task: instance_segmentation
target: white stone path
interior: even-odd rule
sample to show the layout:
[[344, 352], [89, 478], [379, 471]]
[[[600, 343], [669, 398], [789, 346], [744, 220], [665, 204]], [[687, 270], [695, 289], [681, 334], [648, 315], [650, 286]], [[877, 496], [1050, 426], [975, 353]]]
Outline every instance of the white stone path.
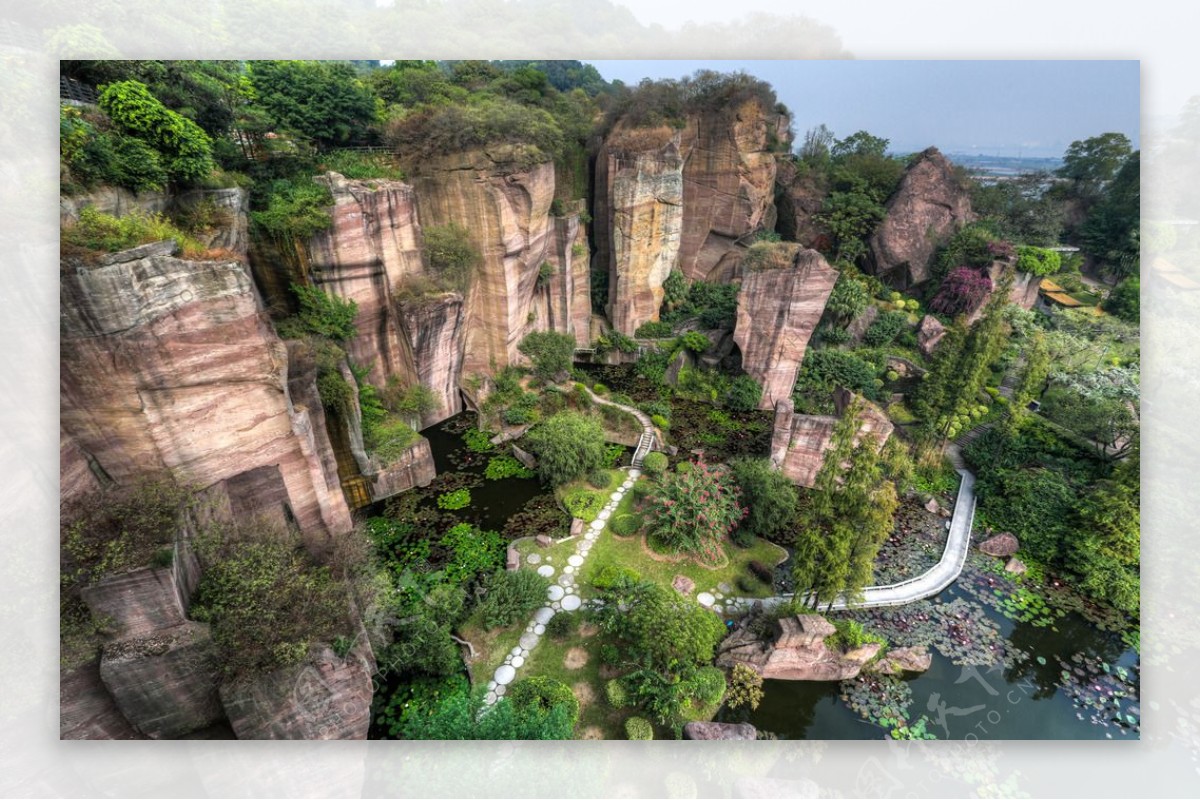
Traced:
[[[577, 576], [595, 542], [626, 492], [630, 490], [642, 472], [636, 468], [629, 468], [624, 482], [612, 493], [608, 502], [576, 543], [575, 553], [569, 556], [556, 581], [548, 588], [546, 604], [536, 611], [515, 646], [496, 670], [487, 687], [486, 704], [491, 705], [503, 696], [532, 651], [537, 647], [545, 631], [545, 626], [556, 613], [576, 611], [584, 604], [578, 592]], [[545, 577], [552, 578], [559, 568], [535, 553], [526, 557], [527, 564], [541, 564], [536, 571]]]

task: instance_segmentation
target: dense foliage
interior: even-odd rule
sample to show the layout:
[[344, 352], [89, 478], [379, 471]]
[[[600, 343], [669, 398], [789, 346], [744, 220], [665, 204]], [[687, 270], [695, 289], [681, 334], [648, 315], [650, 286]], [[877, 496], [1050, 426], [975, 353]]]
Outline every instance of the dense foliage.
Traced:
[[537, 458], [537, 471], [542, 480], [556, 486], [566, 483], [603, 466], [605, 462], [604, 432], [596, 418], [570, 411], [563, 411], [547, 418], [530, 430], [524, 437], [529, 449]]
[[692, 468], [686, 472], [668, 472], [661, 475], [653, 492], [647, 499], [649, 512], [648, 533], [664, 545], [678, 551], [694, 554], [704, 563], [717, 564], [723, 559], [722, 543], [746, 514], [746, 509], [739, 504], [740, 490], [725, 465], [709, 465], [701, 454], [692, 464]]
[[551, 381], [561, 374], [566, 373], [571, 369], [576, 343], [575, 338], [570, 334], [551, 331], [540, 331], [527, 334], [518, 345], [518, 350], [532, 361], [534, 374], [540, 378]]
[[162, 167], [171, 181], [183, 185], [193, 184], [207, 177], [213, 171], [212, 142], [207, 133], [192, 121], [164, 106], [145, 85], [137, 81], [122, 81], [107, 85], [99, 96], [99, 105], [117, 127], [126, 133], [139, 139], [159, 153]]
[[739, 458], [730, 463], [733, 477], [741, 491], [741, 501], [746, 509], [746, 516], [739, 524], [734, 535], [735, 541], [744, 545], [758, 537], [781, 543], [790, 543], [795, 534], [793, 529], [798, 500], [796, 488], [788, 478], [765, 458]]

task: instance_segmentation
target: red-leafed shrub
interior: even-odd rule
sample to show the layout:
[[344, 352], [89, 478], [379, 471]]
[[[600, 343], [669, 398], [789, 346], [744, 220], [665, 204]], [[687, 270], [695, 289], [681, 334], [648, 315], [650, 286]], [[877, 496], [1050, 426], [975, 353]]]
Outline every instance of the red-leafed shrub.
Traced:
[[992, 290], [993, 284], [989, 276], [976, 269], [965, 266], [959, 266], [950, 271], [941, 285], [937, 294], [931, 302], [929, 307], [935, 312], [949, 315], [970, 314], [980, 307]]

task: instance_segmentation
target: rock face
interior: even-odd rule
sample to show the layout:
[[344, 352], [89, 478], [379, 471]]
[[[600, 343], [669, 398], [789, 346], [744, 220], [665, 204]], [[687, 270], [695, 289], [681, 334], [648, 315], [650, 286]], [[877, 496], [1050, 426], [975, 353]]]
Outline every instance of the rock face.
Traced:
[[138, 732], [120, 712], [112, 696], [101, 681], [98, 662], [94, 661], [62, 675], [60, 682], [60, 740], [79, 740], [100, 739], [109, 740], [140, 739], [147, 738]]
[[[483, 262], [472, 277], [464, 308], [463, 375], [489, 375], [509, 364], [524, 362], [516, 347], [528, 332], [552, 329], [572, 334], [581, 343], [586, 340], [590, 323], [590, 285], [584, 233], [577, 214], [558, 219], [549, 215], [555, 189], [554, 164], [517, 146], [498, 146], [432, 159], [416, 166], [413, 181], [419, 200], [421, 226], [459, 224], [466, 228]], [[550, 264], [550, 278], [538, 280], [543, 263]]]
[[[789, 398], [776, 403], [771, 449], [771, 460], [792, 482], [811, 488], [824, 462], [824, 453], [830, 447], [834, 427], [838, 420], [836, 416], [795, 414], [793, 401]], [[884, 411], [874, 404], [864, 400], [856, 442], [864, 436], [871, 436], [881, 448], [895, 428]], [[839, 390], [835, 395], [835, 406], [840, 414], [844, 413], [854, 395], [846, 390]]]
[[683, 739], [703, 741], [714, 740], [757, 740], [757, 729], [748, 723], [692, 722], [684, 724], [683, 731]]
[[427, 439], [421, 437], [417, 442], [388, 464], [383, 466], [372, 476], [371, 489], [372, 500], [383, 499], [415, 487], [428, 485], [437, 475], [430, 446]]
[[869, 240], [869, 263], [875, 275], [900, 288], [916, 285], [928, 279], [931, 259], [938, 245], [973, 218], [968, 190], [956, 180], [951, 162], [934, 147], [921, 153], [904, 174], [896, 191], [886, 204], [886, 216]]
[[313, 649], [305, 662], [244, 682], [223, 684], [220, 690], [220, 698], [233, 729], [239, 739], [365, 739], [369, 725], [372, 693], [371, 664], [361, 655], [352, 653], [342, 660], [328, 646]]
[[184, 622], [144, 637], [121, 639], [105, 646], [100, 665], [100, 675], [124, 717], [141, 733], [151, 738], [175, 738], [215, 723], [224, 717], [217, 693], [220, 665], [207, 625], [195, 622]]
[[160, 630], [184, 624], [191, 597], [199, 586], [200, 567], [190, 547], [182, 540], [175, 544], [175, 554], [171, 566], [163, 568], [148, 567], [106, 576], [96, 583], [82, 588], [81, 595], [95, 619], [109, 619], [108, 630], [113, 638], [143, 637]]
[[868, 667], [869, 671], [881, 674], [895, 675], [907, 672], [916, 673], [927, 671], [932, 663], [932, 655], [925, 646], [889, 649], [878, 661]]
[[790, 398], [808, 342], [839, 275], [818, 252], [789, 243], [779, 243], [772, 246], [781, 252], [781, 260], [791, 265], [785, 268], [747, 271], [739, 293], [734, 339], [741, 351], [743, 369], [764, 387], [759, 408], [769, 411], [780, 401]]
[[678, 262], [683, 230], [683, 161], [673, 137], [659, 149], [631, 152], [611, 141], [605, 143], [597, 157], [596, 186], [597, 263], [609, 273], [609, 318], [617, 331], [631, 336], [643, 322], [657, 320], [663, 297], [663, 283]]
[[917, 343], [921, 352], [927, 356], [931, 355], [946, 333], [946, 328], [937, 318], [927, 314], [920, 322], [917, 332]]
[[790, 159], [783, 159], [777, 163], [775, 204], [777, 209], [776, 229], [785, 240], [798, 242], [807, 247], [815, 249], [830, 235], [826, 225], [816, 218], [829, 194], [819, 174], [813, 171], [800, 172]]
[[630, 336], [642, 322], [657, 320], [662, 301], [662, 283], [676, 266], [690, 280], [728, 282], [736, 277], [745, 246], [741, 240], [757, 230], [773, 228], [776, 158], [769, 148], [772, 141], [786, 137], [787, 117], [763, 107], [758, 100], [748, 100], [737, 107], [689, 115], [683, 128], [635, 128], [619, 121], [601, 146], [595, 167], [597, 266], [609, 271], [609, 315], [615, 329]]
[[746, 627], [741, 628], [723, 643], [717, 662], [718, 666], [731, 667], [738, 662], [748, 664], [766, 679], [822, 681], [838, 681], [854, 677], [879, 653], [880, 645], [871, 644], [843, 653], [829, 649], [824, 641], [837, 630], [825, 618], [815, 614], [778, 620], [776, 638], [773, 643], [763, 642]]
[[66, 265], [61, 281], [61, 423], [63, 431], [114, 480], [121, 482], [153, 470], [169, 469], [180, 479], [204, 487], [265, 465], [277, 465], [294, 516], [305, 533], [320, 537], [350, 529], [349, 513], [341, 494], [328, 491], [307, 409], [293, 406], [286, 387], [287, 352], [260, 310], [247, 267], [239, 261], [199, 262], [156, 256], [96, 267]]
[[415, 372], [417, 380], [432, 391], [439, 403], [439, 409], [424, 416], [421, 421], [423, 428], [461, 412], [463, 405], [459, 382], [462, 372], [465, 336], [464, 301], [460, 293], [452, 292], [403, 303], [399, 310], [400, 320]]
[[980, 551], [990, 556], [1005, 558], [1012, 556], [1018, 551], [1020, 546], [1017, 537], [1011, 533], [1003, 532], [989, 538], [978, 545]]

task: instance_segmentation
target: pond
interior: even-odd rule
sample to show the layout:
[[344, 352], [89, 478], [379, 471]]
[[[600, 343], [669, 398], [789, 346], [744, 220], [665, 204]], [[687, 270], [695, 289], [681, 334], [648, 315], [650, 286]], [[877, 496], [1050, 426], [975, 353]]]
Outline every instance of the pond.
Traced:
[[[1006, 643], [1028, 655], [1023, 661], [1006, 667], [999, 660], [990, 666], [959, 666], [934, 649], [931, 669], [903, 681], [911, 698], [907, 716], [911, 722], [924, 715], [929, 719], [929, 731], [941, 739], [1137, 739], [1138, 726], [1126, 721], [1125, 714], [1140, 722], [1140, 708], [1136, 697], [1139, 656], [1113, 632], [1103, 631], [1072, 611], [1056, 621], [1054, 628], [1010, 620], [992, 608], [973, 603], [999, 630]], [[783, 739], [879, 739], [885, 735], [883, 729], [864, 720], [840, 696], [844, 687], [840, 683], [770, 680], [764, 682], [764, 697], [758, 709], [748, 714], [748, 722]], [[972, 602], [967, 594], [952, 586], [935, 600]], [[1132, 689], [1130, 698], [1114, 699], [1121, 686]], [[1127, 673], [1124, 681], [1115, 680], [1119, 670]]]

